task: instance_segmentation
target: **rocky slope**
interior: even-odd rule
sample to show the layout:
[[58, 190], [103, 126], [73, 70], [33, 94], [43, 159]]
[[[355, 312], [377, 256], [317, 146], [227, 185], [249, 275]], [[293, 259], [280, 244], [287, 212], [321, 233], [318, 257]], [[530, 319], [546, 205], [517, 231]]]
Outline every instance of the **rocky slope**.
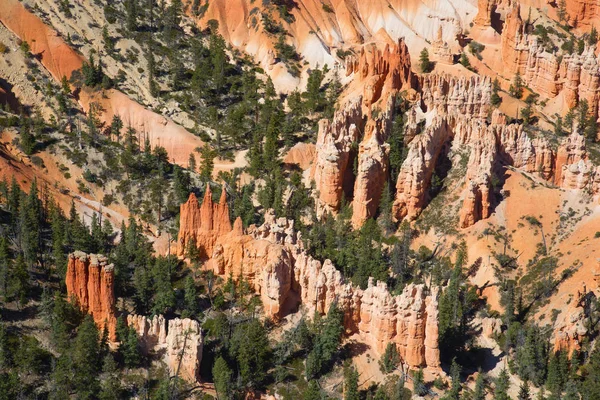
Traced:
[[[118, 90], [110, 89], [101, 93], [85, 90], [78, 91], [78, 100], [84, 111], [88, 113], [91, 103], [98, 103], [102, 111], [98, 116], [106, 125], [110, 125], [113, 115], [118, 114], [123, 121], [124, 125], [133, 127], [140, 135], [140, 143], [144, 143], [146, 137], [153, 147], [162, 146], [167, 150], [170, 159], [181, 165], [187, 165], [189, 154], [193, 152], [195, 148], [203, 144], [200, 139], [169, 119], [143, 107]], [[63, 77], [70, 78], [73, 71], [80, 69], [85, 59], [64, 42], [58, 35], [56, 31], [49, 27], [39, 18], [30, 12], [18, 0], [7, 0], [0, 3], [0, 21], [20, 39], [29, 43], [32, 54], [40, 58], [43, 65], [59, 83]]]
[[206, 2], [207, 7], [198, 19], [200, 26], [205, 27], [211, 19], [218, 22], [220, 32], [229, 43], [250, 55], [267, 71], [280, 90], [293, 91], [302, 79], [292, 76], [278, 57], [275, 45], [279, 36], [266, 27], [265, 18], [273, 22], [268, 25], [277, 25], [290, 34], [284, 37], [286, 43], [293, 45], [302, 59], [311, 68], [327, 65], [331, 68], [343, 61], [338, 51], [360, 51], [361, 45], [376, 42], [393, 44], [403, 37], [416, 55], [420, 49], [436, 39], [439, 28], [443, 28], [443, 39], [453, 49], [460, 47], [457, 39], [475, 16], [477, 9], [472, 3], [446, 0], [440, 2], [422, 1], [401, 2], [396, 0], [379, 0], [371, 1], [337, 0], [323, 2], [315, 0], [296, 2], [287, 8], [288, 13], [281, 13], [277, 8], [249, 0], [218, 0]]

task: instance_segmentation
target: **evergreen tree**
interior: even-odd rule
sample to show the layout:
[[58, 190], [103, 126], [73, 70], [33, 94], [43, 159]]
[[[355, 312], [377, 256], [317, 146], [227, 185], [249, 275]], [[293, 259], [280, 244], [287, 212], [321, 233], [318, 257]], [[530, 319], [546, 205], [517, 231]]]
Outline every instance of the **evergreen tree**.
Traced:
[[451, 365], [451, 387], [447, 397], [450, 400], [460, 400], [461, 385], [460, 376], [461, 368], [454, 358]]
[[360, 400], [360, 397], [358, 387], [358, 371], [352, 366], [346, 366], [344, 373], [344, 400]]
[[100, 400], [118, 400], [122, 398], [120, 381], [118, 373], [117, 365], [111, 353], [109, 353], [104, 357], [102, 371], [106, 377], [103, 381], [101, 390], [98, 396]]
[[120, 351], [123, 355], [124, 362], [127, 367], [132, 368], [138, 367], [141, 361], [139, 345], [138, 337], [135, 328], [131, 327], [127, 329], [126, 338], [119, 348]]
[[9, 293], [8, 289], [10, 282], [11, 263], [11, 259], [8, 244], [8, 237], [4, 235], [0, 236], [0, 294], [5, 300]]
[[470, 70], [472, 68], [468, 57], [465, 52], [461, 53], [460, 62], [461, 65]]
[[509, 94], [514, 97], [518, 99], [522, 98], [524, 88], [524, 84], [520, 74], [518, 71], [513, 81], [509, 88]]
[[321, 390], [316, 380], [311, 380], [308, 384], [308, 388], [304, 391], [302, 400], [321, 400], [323, 399], [323, 395]]
[[475, 387], [472, 400], [485, 400], [486, 396], [485, 377], [481, 370], [479, 370], [477, 378], [475, 383]]
[[24, 153], [31, 156], [34, 152], [35, 146], [35, 137], [31, 131], [29, 123], [24, 119], [25, 122], [22, 125], [20, 131], [20, 140], [19, 144]]
[[497, 78], [495, 78], [493, 82], [492, 88], [491, 103], [494, 106], [499, 106], [502, 101], [502, 99], [499, 94], [499, 92], [501, 89], [500, 84]]
[[548, 370], [546, 382], [546, 387], [554, 393], [561, 393], [563, 390], [566, 383], [566, 379], [568, 378], [568, 358], [565, 352], [560, 350], [550, 355], [548, 366]]
[[462, 265], [467, 252], [463, 244], [458, 250], [454, 269], [448, 285], [440, 297], [439, 304], [439, 326], [440, 348], [444, 357], [450, 356], [464, 346], [467, 329], [469, 320], [473, 317], [474, 308], [477, 300], [477, 295], [472, 287], [467, 286], [462, 269]]
[[214, 167], [214, 162], [213, 160], [216, 155], [215, 153], [209, 146], [205, 145], [200, 152], [201, 162], [199, 174], [202, 181], [207, 182], [211, 180]]
[[266, 330], [259, 320], [255, 319], [249, 322], [240, 324], [235, 328], [232, 336], [230, 349], [232, 356], [236, 359], [241, 380], [243, 385], [247, 385], [251, 387], [260, 388], [264, 383], [267, 376], [267, 371], [271, 354]]
[[120, 134], [121, 136], [121, 131], [123, 128], [123, 124], [122, 120], [118, 114], [114, 114], [112, 119], [110, 127], [110, 131], [112, 135], [113, 135], [117, 138], [117, 142], [119, 142]]
[[232, 372], [223, 357], [219, 356], [216, 360], [212, 368], [212, 373], [216, 391], [219, 399], [226, 399], [230, 398], [231, 390], [231, 384]]
[[343, 329], [343, 313], [334, 302], [331, 306], [320, 330], [318, 335], [316, 336], [314, 345], [306, 360], [306, 366], [305, 370], [306, 376], [309, 380], [320, 376], [328, 370], [331, 366], [341, 340]]
[[497, 379], [494, 392], [494, 400], [511, 400], [508, 394], [510, 383], [508, 371], [506, 369], [502, 369]]
[[420, 368], [419, 369], [413, 372], [413, 388], [415, 395], [420, 396], [424, 396], [428, 391], [424, 381], [424, 377], [423, 370], [424, 369]]
[[529, 385], [527, 380], [524, 380], [520, 386], [519, 392], [518, 395], [518, 400], [531, 400]]
[[400, 357], [397, 351], [396, 344], [394, 343], [389, 343], [386, 347], [385, 351], [381, 358], [379, 362], [379, 367], [382, 373], [390, 373], [394, 371], [397, 367], [400, 362]]
[[99, 344], [99, 336], [97, 327], [91, 316], [87, 315], [84, 319], [78, 330], [74, 343], [72, 356], [74, 377], [73, 378], [73, 385], [78, 394], [80, 399], [93, 399], [100, 390], [98, 379], [99, 367], [101, 364]]
[[188, 276], [185, 281], [184, 296], [184, 300], [185, 306], [184, 315], [187, 317], [195, 318], [198, 312], [198, 295], [196, 287], [194, 280], [191, 276]]
[[13, 270], [10, 277], [10, 286], [9, 288], [10, 298], [14, 299], [20, 307], [24, 306], [27, 302], [27, 297], [29, 293], [30, 284], [29, 283], [29, 274], [23, 256], [19, 254], [17, 257]]
[[126, 27], [130, 34], [137, 30], [138, 18], [138, 0], [125, 0], [126, 23]]
[[433, 70], [433, 65], [429, 58], [428, 50], [424, 47], [420, 54], [419, 62], [420, 66], [422, 72], [425, 73], [431, 72], [432, 68]]

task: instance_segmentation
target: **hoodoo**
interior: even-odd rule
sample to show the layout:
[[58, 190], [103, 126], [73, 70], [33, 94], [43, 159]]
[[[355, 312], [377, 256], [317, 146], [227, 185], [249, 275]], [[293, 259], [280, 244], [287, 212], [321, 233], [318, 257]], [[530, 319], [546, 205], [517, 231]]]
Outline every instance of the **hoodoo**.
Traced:
[[77, 251], [69, 255], [66, 277], [67, 294], [70, 299], [74, 299], [83, 311], [91, 315], [101, 331], [106, 328], [109, 334], [109, 340], [116, 341], [116, 325], [114, 283], [114, 268], [112, 264], [108, 264], [105, 255], [89, 254]]

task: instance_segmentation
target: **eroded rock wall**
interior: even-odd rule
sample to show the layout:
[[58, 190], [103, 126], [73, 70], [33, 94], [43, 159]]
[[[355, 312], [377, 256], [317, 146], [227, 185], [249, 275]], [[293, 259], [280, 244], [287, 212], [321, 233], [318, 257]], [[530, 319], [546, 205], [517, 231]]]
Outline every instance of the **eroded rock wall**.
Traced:
[[[219, 235], [214, 244], [212, 255], [204, 267], [223, 277], [232, 276], [236, 279], [244, 279], [261, 298], [266, 315], [276, 320], [294, 311], [300, 306], [310, 313], [325, 314], [336, 301], [344, 313], [344, 323], [347, 334], [358, 333], [363, 340], [377, 352], [382, 354], [388, 342], [396, 343], [400, 354], [408, 365], [415, 368], [422, 366], [437, 368], [440, 363], [439, 358], [437, 322], [437, 289], [428, 290], [422, 285], [409, 285], [400, 296], [392, 296], [384, 283], [371, 281], [367, 289], [363, 290], [345, 281], [328, 259], [323, 264], [309, 255], [305, 249], [300, 234], [293, 229], [293, 221], [282, 218], [276, 219], [271, 212], [267, 212], [264, 224], [258, 227], [252, 225], [245, 233], [239, 218], [229, 232]], [[150, 321], [135, 329], [139, 332], [161, 332], [161, 329], [153, 328], [155, 323]]]
[[189, 382], [197, 382], [201, 379], [199, 374], [203, 345], [203, 335], [199, 324], [196, 320], [176, 318], [168, 321], [161, 315], [155, 315], [152, 319], [139, 315], [127, 315], [127, 325], [134, 328], [140, 338], [140, 342], [145, 353], [164, 353], [163, 359], [172, 375], [176, 375]]
[[101, 331], [106, 327], [111, 341], [116, 341], [116, 322], [114, 288], [114, 268], [112, 264], [107, 264], [107, 260], [104, 256], [77, 251], [69, 255], [66, 276], [67, 295], [77, 303], [83, 311], [91, 315]]
[[212, 254], [214, 244], [220, 235], [230, 232], [232, 228], [229, 216], [229, 209], [226, 198], [226, 190], [223, 188], [220, 199], [218, 203], [213, 202], [212, 197], [212, 190], [209, 183], [207, 185], [202, 206], [193, 192], [190, 195], [188, 201], [181, 206], [179, 238], [177, 250], [177, 254], [181, 256], [185, 255], [186, 250], [191, 241], [195, 241], [197, 247], [200, 251], [200, 257], [206, 259]]

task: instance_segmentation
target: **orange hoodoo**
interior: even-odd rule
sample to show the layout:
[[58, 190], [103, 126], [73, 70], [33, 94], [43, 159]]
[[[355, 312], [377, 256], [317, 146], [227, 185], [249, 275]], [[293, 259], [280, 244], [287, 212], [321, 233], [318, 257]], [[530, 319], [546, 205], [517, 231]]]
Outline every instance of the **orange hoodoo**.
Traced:
[[107, 259], [104, 255], [89, 254], [79, 251], [69, 254], [66, 278], [67, 294], [76, 301], [83, 311], [91, 315], [101, 331], [107, 326], [110, 341], [116, 341], [116, 322], [114, 288], [114, 266], [111, 264], [107, 264]]
[[218, 237], [223, 235], [232, 231], [232, 226], [229, 217], [229, 210], [227, 202], [225, 189], [222, 190], [220, 199], [218, 203], [213, 202], [212, 197], [212, 190], [208, 184], [202, 204], [200, 205], [197, 198], [194, 193], [191, 193], [187, 202], [181, 205], [180, 210], [180, 222], [179, 239], [177, 253], [180, 257], [184, 255], [190, 241], [194, 240], [200, 252], [200, 256], [206, 259], [211, 257], [213, 247]]

